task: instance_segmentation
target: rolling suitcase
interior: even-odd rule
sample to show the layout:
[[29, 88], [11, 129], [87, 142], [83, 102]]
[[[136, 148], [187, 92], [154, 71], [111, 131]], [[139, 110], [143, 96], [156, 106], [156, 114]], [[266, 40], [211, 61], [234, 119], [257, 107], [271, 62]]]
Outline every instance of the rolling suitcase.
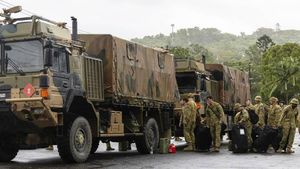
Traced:
[[246, 153], [248, 150], [248, 143], [246, 131], [244, 126], [240, 125], [234, 125], [231, 132], [232, 136], [232, 148], [233, 153]]
[[210, 129], [207, 127], [202, 125], [195, 127], [195, 144], [196, 150], [203, 151], [208, 151], [210, 149], [212, 142], [212, 138], [210, 133]]

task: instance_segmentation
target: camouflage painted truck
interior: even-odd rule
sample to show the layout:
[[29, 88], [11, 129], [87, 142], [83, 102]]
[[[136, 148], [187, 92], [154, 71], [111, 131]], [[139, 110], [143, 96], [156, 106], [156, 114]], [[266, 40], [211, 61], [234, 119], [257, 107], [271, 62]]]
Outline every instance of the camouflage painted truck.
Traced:
[[57, 145], [60, 157], [67, 162], [85, 162], [89, 156], [97, 150], [99, 141], [128, 141], [136, 143], [137, 149], [140, 153], [149, 153], [157, 151], [159, 139], [169, 137], [171, 132], [171, 122], [173, 114], [174, 104], [177, 98], [177, 86], [175, 78], [175, 71], [173, 57], [167, 53], [149, 48], [108, 35], [83, 35], [77, 36], [77, 20], [73, 17], [73, 34], [65, 27], [65, 23], [59, 23], [37, 16], [12, 19], [10, 13], [20, 12], [21, 8], [16, 7], [4, 11], [1, 16], [6, 18], [0, 28], [0, 74], [0, 161], [11, 161], [17, 154], [19, 149], [36, 148], [43, 148], [49, 145]]
[[[245, 105], [246, 101], [251, 98], [250, 93], [250, 89], [248, 73], [220, 64], [205, 64], [205, 57], [203, 56], [202, 62], [190, 59], [176, 59], [175, 68], [176, 66], [176, 76], [178, 87], [180, 94], [181, 98], [186, 97], [188, 93], [194, 94], [196, 103], [203, 106], [199, 106], [199, 113], [204, 115], [205, 104], [207, 95], [211, 95], [214, 99], [214, 100], [220, 103], [224, 109], [227, 118], [223, 120], [226, 123], [229, 131], [231, 129], [233, 112], [233, 107], [236, 102], [238, 102]], [[178, 121], [178, 115], [181, 109], [179, 104], [176, 105], [175, 121]]]

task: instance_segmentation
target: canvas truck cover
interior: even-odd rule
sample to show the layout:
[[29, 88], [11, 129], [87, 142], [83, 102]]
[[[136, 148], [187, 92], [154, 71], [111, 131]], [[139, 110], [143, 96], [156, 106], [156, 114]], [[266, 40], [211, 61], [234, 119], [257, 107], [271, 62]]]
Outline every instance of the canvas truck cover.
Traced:
[[204, 64], [200, 62], [194, 60], [188, 59], [177, 59], [176, 58], [175, 63], [176, 72], [182, 72], [191, 71], [206, 72], [205, 69]]
[[80, 35], [78, 38], [86, 43], [86, 52], [91, 57], [100, 58], [103, 62], [104, 90], [105, 98], [114, 100], [116, 103], [120, 100], [132, 99], [139, 100], [141, 99], [146, 100], [152, 100], [172, 103], [178, 100], [178, 90], [175, 75], [175, 70], [173, 56], [161, 50], [161, 51], [150, 48], [109, 35], [87, 35]]
[[246, 101], [251, 98], [250, 92], [249, 77], [248, 73], [232, 68], [225, 66], [221, 64], [206, 64], [206, 67], [207, 71], [211, 72], [212, 76], [214, 80], [218, 81], [219, 89], [219, 98], [214, 100], [221, 102], [220, 103], [224, 106], [234, 106], [232, 105], [238, 102], [242, 104], [243, 105], [245, 105]]

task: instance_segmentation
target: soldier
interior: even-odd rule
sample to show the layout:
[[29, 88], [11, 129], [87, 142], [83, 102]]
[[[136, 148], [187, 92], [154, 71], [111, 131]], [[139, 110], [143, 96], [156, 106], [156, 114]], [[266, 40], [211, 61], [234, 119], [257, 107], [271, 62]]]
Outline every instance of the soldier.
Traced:
[[281, 140], [279, 149], [276, 151], [281, 153], [285, 151], [283, 150], [285, 147], [286, 145], [286, 152], [289, 153], [294, 153], [294, 150], [293, 152], [292, 147], [294, 140], [295, 133], [296, 131], [297, 117], [299, 113], [299, 112], [297, 107], [299, 103], [298, 99], [293, 98], [290, 102], [290, 105], [286, 106], [283, 110], [279, 121], [278, 126], [283, 128], [283, 135], [282, 140]]
[[280, 106], [278, 104], [278, 99], [276, 97], [272, 97], [269, 99], [270, 103], [270, 109], [268, 113], [268, 120], [267, 124], [273, 128], [277, 128], [279, 126], [277, 126], [280, 119], [281, 114], [282, 110]]
[[283, 110], [284, 106], [284, 101], [280, 101], [279, 105]]
[[195, 141], [194, 130], [196, 126], [196, 104], [193, 99], [193, 94], [188, 94], [188, 100], [186, 99], [183, 100], [187, 103], [186, 104], [183, 109], [183, 112], [182, 117], [180, 121], [180, 125], [183, 124], [184, 134], [185, 139], [188, 145], [184, 150], [185, 151], [193, 151], [195, 148]]
[[261, 128], [263, 128], [265, 125], [265, 110], [264, 105], [263, 105], [261, 96], [256, 96], [255, 99], [256, 104], [254, 106], [256, 115], [257, 114], [259, 118], [259, 119], [258, 123], [256, 125], [260, 127]]
[[213, 142], [213, 151], [215, 152], [219, 152], [220, 147], [221, 143], [221, 124], [223, 120], [224, 116], [224, 112], [222, 106], [218, 103], [214, 101], [213, 100], [211, 96], [208, 96], [207, 98], [207, 102], [206, 117], [208, 118], [208, 122], [210, 129], [211, 134]]
[[250, 120], [249, 114], [247, 110], [240, 105], [242, 104], [236, 103], [234, 106], [234, 110], [236, 113], [236, 114], [234, 118], [234, 124], [239, 124], [244, 126], [246, 130], [247, 137], [249, 149], [251, 149], [251, 146], [253, 142], [252, 139], [252, 124]]
[[255, 110], [255, 108], [252, 103], [250, 99], [249, 98], [246, 102], [246, 107], [244, 108], [248, 111], [249, 110]]

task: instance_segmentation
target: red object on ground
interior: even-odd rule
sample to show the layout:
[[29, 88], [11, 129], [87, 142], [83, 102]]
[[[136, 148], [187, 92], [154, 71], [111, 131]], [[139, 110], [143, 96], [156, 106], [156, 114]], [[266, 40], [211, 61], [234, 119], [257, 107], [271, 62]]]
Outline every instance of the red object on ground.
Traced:
[[168, 152], [170, 153], [174, 153], [172, 154], [176, 153], [176, 146], [174, 144], [170, 144], [168, 148]]

